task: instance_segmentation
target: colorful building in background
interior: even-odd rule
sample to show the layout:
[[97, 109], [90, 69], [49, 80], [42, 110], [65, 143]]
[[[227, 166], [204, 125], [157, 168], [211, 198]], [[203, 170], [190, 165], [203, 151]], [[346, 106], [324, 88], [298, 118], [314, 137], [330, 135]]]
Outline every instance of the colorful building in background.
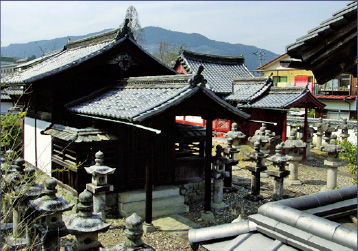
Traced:
[[281, 87], [308, 86], [308, 89], [313, 93], [316, 98], [326, 105], [324, 109], [316, 111], [316, 117], [321, 117], [331, 119], [338, 119], [342, 118], [353, 119], [357, 118], [356, 104], [357, 88], [357, 78], [355, 78], [349, 74], [341, 74], [336, 78], [329, 81], [322, 85], [317, 84], [317, 82], [311, 70], [307, 70], [283, 67], [282, 64], [287, 61], [291, 62], [296, 60], [291, 58], [288, 54], [283, 54], [264, 65], [256, 69], [255, 72], [261, 72], [263, 76], [267, 77], [273, 74], [272, 77], [274, 86]]

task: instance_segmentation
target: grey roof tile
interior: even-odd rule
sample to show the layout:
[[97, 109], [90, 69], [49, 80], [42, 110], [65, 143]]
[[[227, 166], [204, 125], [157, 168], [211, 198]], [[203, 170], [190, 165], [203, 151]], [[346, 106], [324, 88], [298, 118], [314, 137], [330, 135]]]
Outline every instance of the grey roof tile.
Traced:
[[224, 98], [228, 101], [245, 102], [249, 102], [259, 94], [260, 95], [267, 90], [268, 87], [270, 86], [266, 78], [250, 78], [244, 79], [240, 78], [242, 79], [236, 79], [234, 80], [233, 89], [233, 93]]
[[57, 124], [54, 124], [44, 130], [44, 134], [51, 135], [52, 137], [60, 139], [66, 141], [71, 141], [76, 143], [87, 142], [94, 142], [112, 140], [118, 140], [117, 136], [114, 135], [102, 130], [94, 128], [85, 128], [79, 129], [72, 127], [65, 126]]
[[232, 84], [233, 80], [237, 78], [249, 78], [253, 77], [253, 76], [244, 64], [244, 57], [237, 57], [221, 56], [204, 54], [187, 51], [183, 51], [178, 59], [187, 71], [189, 73], [196, 73], [200, 65], [204, 66], [205, 70], [202, 74], [208, 82], [209, 88], [216, 93], [230, 93], [233, 91]]
[[[181, 102], [193, 95], [203, 87], [198, 87], [190, 88], [188, 81], [192, 75], [179, 75], [148, 77], [134, 77], [121, 81], [119, 85], [109, 89], [102, 90], [102, 92], [97, 92], [66, 105], [67, 109], [73, 113], [104, 117], [108, 118], [140, 122], [163, 111], [164, 110]], [[203, 92], [210, 96], [216, 102], [224, 106], [241, 117], [248, 118], [249, 115], [233, 107], [225, 101], [221, 99], [208, 89], [203, 88]]]
[[10, 96], [4, 93], [1, 93], [1, 101], [11, 101], [12, 99]]

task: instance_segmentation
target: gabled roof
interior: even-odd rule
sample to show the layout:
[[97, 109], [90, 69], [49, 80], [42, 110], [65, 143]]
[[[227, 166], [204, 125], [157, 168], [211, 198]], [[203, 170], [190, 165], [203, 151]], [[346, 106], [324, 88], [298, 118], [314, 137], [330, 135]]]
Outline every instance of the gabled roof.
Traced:
[[[94, 93], [86, 97], [70, 103], [66, 105], [67, 109], [71, 112], [77, 114], [89, 115], [140, 123], [140, 122], [157, 115], [171, 108], [183, 103], [190, 104], [190, 98], [201, 93], [214, 103], [216, 107], [226, 113], [230, 113], [243, 119], [249, 118], [248, 114], [239, 110], [217, 96], [210, 90], [202, 86], [192, 86], [188, 83], [192, 75], [175, 75], [173, 76], [139, 77], [131, 77], [120, 82], [117, 86]], [[192, 110], [198, 109], [193, 107]]]
[[242, 56], [238, 57], [213, 55], [197, 53], [185, 50], [183, 50], [177, 60], [176, 65], [180, 64], [183, 66], [187, 73], [191, 74], [197, 71], [200, 65], [203, 65], [206, 70], [203, 74], [208, 83], [209, 88], [216, 93], [232, 93], [232, 83], [233, 79], [240, 78], [249, 78], [253, 76], [244, 64], [244, 59]]
[[292, 107], [304, 107], [303, 104], [307, 103], [308, 107], [314, 107], [323, 108], [325, 105], [313, 96], [307, 87], [273, 87], [271, 78], [253, 78], [249, 79], [238, 79], [234, 81], [234, 92], [224, 99], [231, 102], [237, 102], [237, 108], [263, 108], [288, 109]]
[[243, 79], [235, 79], [233, 83], [233, 93], [226, 97], [225, 100], [230, 101], [244, 102], [248, 102], [252, 100], [252, 98], [262, 91], [266, 90], [270, 85], [270, 82], [266, 80], [268, 79], [266, 78], [247, 78]]
[[268, 91], [259, 97], [255, 100], [250, 101], [249, 104], [238, 105], [238, 107], [253, 108], [265, 108], [288, 109], [294, 107], [305, 107], [305, 105], [312, 107], [323, 108], [325, 105], [317, 99], [314, 96], [307, 87], [270, 87]]
[[[357, 77], [357, 2], [355, 1], [347, 4], [345, 8], [333, 13], [333, 17], [324, 21], [318, 26], [312, 29], [304, 36], [297, 39], [296, 42], [286, 47], [288, 55], [294, 58], [302, 60], [302, 69], [312, 70], [318, 83], [323, 84], [333, 78], [342, 73], [350, 73]], [[285, 67], [291, 67], [286, 62]]]
[[231, 250], [241, 251], [252, 250], [265, 250], [269, 251], [282, 250], [356, 250], [357, 246], [357, 229], [332, 221], [351, 214], [356, 216], [357, 208], [357, 186], [351, 186], [339, 189], [275, 202], [267, 203], [260, 207], [257, 214], [250, 215], [247, 220], [205, 228], [189, 230], [188, 237], [190, 243], [195, 248], [199, 243], [208, 250], [220, 250], [224, 251]]
[[289, 57], [286, 52], [285, 54], [283, 54], [273, 59], [267, 63], [256, 69], [255, 71], [263, 71], [267, 69], [265, 68], [267, 68], [272, 64], [278, 61]]
[[114, 30], [79, 40], [67, 43], [63, 50], [54, 53], [39, 59], [35, 59], [36, 64], [24, 70], [16, 72], [14, 75], [2, 79], [1, 83], [20, 83], [33, 82], [64, 71], [84, 63], [95, 57], [97, 57], [113, 49], [121, 46], [127, 43], [131, 44], [151, 59], [154, 64], [157, 64], [165, 70], [166, 74], [176, 73], [174, 70], [166, 66], [148, 53], [143, 49], [131, 38], [126, 36], [118, 40], [115, 39], [118, 29], [114, 29]]

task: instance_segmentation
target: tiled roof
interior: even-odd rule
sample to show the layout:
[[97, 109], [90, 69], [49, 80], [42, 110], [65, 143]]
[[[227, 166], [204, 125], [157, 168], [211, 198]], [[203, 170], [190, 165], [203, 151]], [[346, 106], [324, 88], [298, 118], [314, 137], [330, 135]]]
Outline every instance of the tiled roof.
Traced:
[[1, 83], [21, 83], [32, 82], [58, 73], [78, 65], [111, 49], [119, 45], [125, 41], [130, 41], [135, 46], [141, 50], [159, 64], [166, 68], [169, 72], [176, 73], [174, 70], [166, 66], [147, 52], [136, 43], [132, 38], [126, 37], [116, 40], [115, 39], [118, 29], [116, 29], [106, 32], [86, 38], [71, 42], [68, 42], [62, 51], [54, 52], [49, 55], [39, 59], [36, 59], [32, 62], [33, 66], [20, 71], [16, 71], [14, 75], [2, 79]]
[[[353, 1], [348, 3], [346, 7], [334, 13], [332, 17], [324, 21], [318, 26], [308, 31], [306, 35], [296, 39], [295, 43], [291, 44], [286, 47], [287, 53], [291, 58], [302, 59], [302, 65], [305, 69], [312, 70], [318, 83], [322, 84], [342, 73], [350, 73], [357, 77], [357, 1]], [[340, 64], [340, 68], [336, 66]]]
[[12, 99], [9, 95], [2, 93], [1, 94], [1, 101], [11, 101]]
[[142, 77], [134, 77], [121, 81], [120, 84], [108, 90], [102, 90], [102, 92], [97, 92], [91, 95], [70, 103], [66, 105], [67, 109], [71, 112], [78, 114], [97, 116], [134, 122], [140, 122], [165, 110], [182, 102], [193, 95], [200, 90], [213, 99], [218, 103], [237, 115], [247, 119], [249, 115], [233, 107], [204, 87], [198, 86], [191, 88], [188, 82], [192, 75], [174, 75], [172, 76]]
[[20, 96], [24, 94], [24, 90], [23, 87], [9, 87], [1, 91], [9, 95], [18, 96]]
[[67, 141], [75, 142], [76, 143], [89, 142], [106, 141], [111, 140], [115, 140], [119, 139], [114, 135], [108, 133], [95, 128], [89, 128], [79, 129], [71, 127], [69, 127], [57, 124], [53, 124], [55, 125], [52, 125], [48, 128], [44, 130], [44, 133], [52, 136], [52, 137]]
[[120, 41], [106, 42], [68, 50], [65, 50], [58, 53], [36, 65], [20, 72], [15, 72], [14, 76], [3, 78], [1, 83], [22, 83], [31, 82], [54, 74], [79, 64], [111, 48]]
[[216, 93], [232, 93], [232, 83], [233, 79], [240, 78], [249, 78], [253, 76], [244, 64], [244, 57], [237, 57], [221, 56], [204, 54], [196, 53], [184, 50], [181, 54], [177, 60], [184, 68], [188, 73], [196, 73], [200, 65], [203, 65], [206, 70], [203, 74], [208, 83], [209, 88]]
[[310, 93], [309, 90], [304, 87], [271, 87], [268, 93], [259, 98], [248, 105], [244, 105], [239, 107], [265, 108], [284, 108], [294, 103], [299, 100], [307, 94]]
[[268, 83], [266, 78], [248, 78], [246, 79], [235, 79], [233, 85], [233, 93], [226, 97], [225, 96], [225, 100], [230, 101], [244, 102], [248, 102], [259, 93], [266, 90], [270, 85]]
[[357, 186], [351, 186], [335, 190], [289, 199], [264, 204], [259, 209], [257, 214], [250, 215], [247, 220], [199, 229], [189, 229], [188, 238], [193, 247], [197, 246], [192, 244], [200, 244], [208, 250], [220, 250], [224, 251], [233, 250], [237, 251], [256, 250], [265, 250], [269, 251], [282, 250], [356, 250], [357, 244], [357, 229], [344, 224], [333, 221], [351, 214], [355, 216], [357, 208]]

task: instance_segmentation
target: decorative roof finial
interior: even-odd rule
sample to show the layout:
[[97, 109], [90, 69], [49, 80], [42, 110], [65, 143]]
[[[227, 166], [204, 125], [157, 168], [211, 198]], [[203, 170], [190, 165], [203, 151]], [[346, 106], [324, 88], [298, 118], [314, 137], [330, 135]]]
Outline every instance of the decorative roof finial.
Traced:
[[207, 83], [207, 81], [202, 74], [201, 74], [204, 69], [204, 68], [201, 64], [198, 69], [197, 74], [192, 77], [189, 81], [189, 83], [192, 88], [198, 86], [200, 84], [201, 84], [200, 87], [203, 86]]
[[124, 37], [128, 37], [134, 39], [134, 36], [129, 25], [130, 20], [127, 18], [126, 17], [125, 22], [123, 26], [118, 32], [117, 37], [116, 35], [116, 40], [118, 40]]

